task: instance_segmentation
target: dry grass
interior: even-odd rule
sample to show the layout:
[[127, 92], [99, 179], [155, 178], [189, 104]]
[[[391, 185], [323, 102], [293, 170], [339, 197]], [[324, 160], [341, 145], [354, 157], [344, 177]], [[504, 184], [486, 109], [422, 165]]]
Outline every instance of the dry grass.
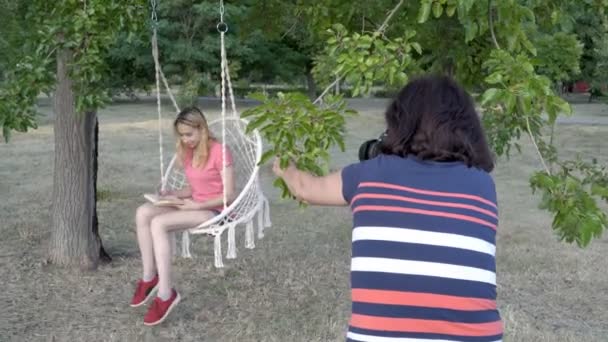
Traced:
[[[272, 203], [271, 210], [273, 225], [254, 250], [245, 250], [242, 232], [238, 235], [239, 258], [227, 261], [224, 271], [212, 268], [212, 240], [195, 237], [195, 259], [176, 259], [176, 277], [184, 300], [166, 323], [154, 328], [143, 327], [142, 320], [144, 309], [131, 309], [127, 304], [140, 271], [132, 215], [141, 198], [140, 194], [153, 188], [158, 178], [158, 152], [153, 103], [115, 105], [102, 112], [99, 182], [101, 193], [99, 207], [102, 238], [115, 261], [93, 273], [81, 274], [47, 265], [42, 262], [47, 238], [52, 185], [53, 147], [52, 129], [49, 125], [27, 134], [16, 134], [9, 144], [0, 145], [0, 290], [0, 341], [342, 341], [349, 312], [349, 296], [350, 216], [346, 208], [317, 208], [299, 209], [294, 203], [279, 201], [270, 184], [270, 169], [262, 170], [263, 183]], [[505, 341], [608, 341], [608, 278], [604, 253], [608, 240], [602, 237], [585, 250], [558, 242], [550, 229], [550, 216], [538, 209], [528, 186], [528, 175], [540, 165], [525, 141], [524, 153], [500, 164], [495, 174], [501, 209], [501, 223], [498, 240], [498, 269], [499, 303], [506, 327]], [[363, 113], [350, 123], [346, 153], [335, 153], [335, 167], [355, 161], [358, 143], [381, 132], [383, 100], [356, 104]], [[570, 155], [578, 152], [607, 160], [605, 139], [608, 127], [561, 126], [559, 130], [559, 141]], [[167, 151], [173, 142], [167, 141]]]

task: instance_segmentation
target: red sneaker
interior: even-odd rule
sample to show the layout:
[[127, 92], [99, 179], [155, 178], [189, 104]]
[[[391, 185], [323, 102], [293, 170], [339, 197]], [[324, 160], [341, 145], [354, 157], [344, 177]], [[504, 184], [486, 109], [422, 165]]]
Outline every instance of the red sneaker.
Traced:
[[158, 297], [155, 298], [150, 307], [144, 318], [144, 325], [151, 326], [159, 324], [164, 321], [172, 309], [177, 305], [181, 298], [178, 292], [174, 289], [172, 289], [172, 295], [168, 300], [164, 301]]
[[138, 307], [146, 303], [154, 294], [156, 292], [159, 279], [157, 274], [152, 280], [148, 282], [144, 282], [143, 280], [139, 280], [133, 297], [130, 306], [133, 307]]

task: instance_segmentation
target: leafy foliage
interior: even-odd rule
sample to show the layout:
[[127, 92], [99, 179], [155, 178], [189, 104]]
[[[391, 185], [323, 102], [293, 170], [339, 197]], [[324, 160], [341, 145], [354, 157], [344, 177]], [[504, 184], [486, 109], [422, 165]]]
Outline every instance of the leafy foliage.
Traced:
[[68, 0], [55, 2], [37, 0], [23, 4], [26, 15], [24, 21], [30, 26], [29, 40], [19, 61], [5, 73], [5, 79], [0, 88], [0, 123], [4, 138], [8, 140], [11, 130], [24, 131], [36, 127], [35, 99], [40, 93], [52, 90], [54, 83], [54, 57], [59, 51], [68, 50], [72, 56], [73, 62], [69, 69], [76, 97], [76, 112], [82, 113], [102, 107], [110, 100], [107, 85], [108, 69], [104, 59], [117, 34], [123, 30], [136, 31], [142, 22], [138, 17], [144, 3], [144, 0], [128, 0], [120, 3], [102, 0], [81, 2]]
[[188, 106], [192, 106], [197, 104], [201, 86], [203, 83], [203, 76], [201, 72], [192, 71], [187, 74], [188, 76], [185, 82], [181, 87], [177, 96], [176, 100], [180, 108], [184, 108]]
[[572, 24], [570, 30], [575, 33], [583, 45], [583, 51], [581, 61], [581, 73], [580, 78], [591, 83], [591, 91], [592, 95], [600, 94], [605, 88], [608, 83], [608, 67], [606, 63], [608, 59], [608, 22], [605, 11], [608, 6], [608, 1], [602, 0], [591, 1], [594, 6], [578, 6], [574, 5], [568, 6], [563, 16], [569, 20]]
[[[495, 7], [502, 24], [489, 28], [494, 47], [489, 59], [482, 63], [488, 74], [484, 81], [489, 85], [481, 97], [481, 103], [484, 108], [484, 122], [489, 134], [489, 139], [498, 155], [509, 154], [512, 141], [520, 137], [521, 132], [525, 132], [534, 143], [545, 171], [535, 173], [531, 178], [532, 190], [543, 189], [543, 197], [541, 207], [554, 213], [553, 227], [560, 239], [586, 247], [592, 238], [600, 236], [606, 227], [606, 214], [598, 207], [595, 196], [605, 191], [605, 171], [582, 161], [559, 161], [556, 147], [543, 141], [542, 128], [547, 124], [554, 125], [558, 115], [571, 113], [570, 105], [553, 93], [551, 84], [569, 78], [568, 73], [574, 74], [578, 72], [578, 63], [582, 50], [579, 41], [573, 36], [560, 32], [543, 36], [535, 22], [541, 21], [543, 9], [534, 12], [535, 6], [547, 5], [534, 2], [523, 4], [512, 0], [498, 2]], [[532, 33], [542, 37], [539, 46], [545, 50], [555, 48], [554, 53], [535, 58], [537, 51], [531, 40]], [[487, 7], [488, 23], [492, 24], [494, 17], [493, 7]], [[541, 76], [534, 66], [534, 62], [549, 77]], [[502, 50], [498, 40], [507, 42], [506, 49]], [[561, 168], [557, 173], [552, 170], [555, 163]], [[553, 11], [550, 15], [555, 18], [559, 12]], [[501, 27], [509, 27], [508, 31], [502, 31]], [[486, 6], [492, 6], [492, 1], [488, 1]], [[466, 39], [474, 39], [470, 34]], [[470, 8], [475, 9], [477, 3]]]
[[[420, 44], [410, 40], [417, 34], [410, 30], [405, 32], [403, 37], [388, 39], [380, 32], [365, 34], [354, 33], [350, 35], [343, 25], [337, 24], [327, 31], [331, 36], [327, 41], [326, 49], [323, 53], [326, 59], [318, 64], [317, 76], [328, 75], [341, 75], [350, 84], [354, 84], [353, 96], [367, 93], [373, 84], [379, 80], [389, 87], [398, 84], [404, 84], [407, 80], [406, 70], [414, 60], [413, 55], [414, 50], [419, 56], [422, 52]], [[327, 71], [332, 69], [333, 73]]]
[[[553, 227], [561, 239], [584, 246], [594, 237], [599, 236], [606, 227], [606, 216], [596, 203], [596, 198], [605, 192], [603, 173], [583, 162], [560, 161], [556, 146], [544, 140], [543, 127], [554, 125], [558, 116], [572, 113], [569, 104], [554, 93], [555, 85], [572, 77], [579, 73], [578, 61], [582, 53], [582, 46], [577, 37], [571, 33], [568, 24], [577, 21], [565, 11], [579, 5], [605, 19], [605, 0], [596, 0], [587, 2], [560, 0], [551, 1], [521, 0], [483, 1], [465, 0], [422, 0], [408, 3], [404, 8], [408, 13], [399, 15], [400, 20], [390, 33], [380, 30], [370, 34], [356, 31], [334, 23], [328, 31], [330, 35], [320, 56], [316, 60], [317, 75], [327, 81], [342, 77], [354, 88], [354, 94], [364, 93], [376, 82], [388, 85], [406, 80], [409, 72], [437, 69], [463, 79], [465, 85], [481, 91], [480, 103], [483, 109], [483, 121], [488, 133], [490, 143], [499, 156], [508, 156], [512, 146], [519, 148], [517, 142], [523, 133], [531, 138], [541, 160], [544, 170], [533, 175], [531, 179], [532, 189], [543, 189], [543, 207], [554, 214]], [[414, 36], [424, 45], [410, 42]], [[554, 165], [559, 165], [560, 171], [553, 171]], [[549, 21], [561, 28], [545, 24]], [[436, 26], [450, 28], [443, 31]], [[414, 20], [412, 12], [417, 14]]]
[[515, 57], [503, 50], [494, 50], [484, 65], [489, 74], [484, 81], [491, 86], [482, 94], [480, 103], [485, 109], [483, 119], [484, 125], [487, 129], [490, 143], [495, 151], [499, 156], [508, 155], [511, 147], [520, 136], [522, 131], [527, 132], [529, 128], [536, 137], [539, 133], [543, 122], [542, 113], [548, 113], [549, 122], [554, 123], [559, 113], [572, 113], [569, 104], [552, 92], [550, 80], [546, 77], [536, 74], [530, 58], [523, 54], [519, 54]]
[[0, 88], [0, 127], [2, 127], [2, 135], [7, 143], [12, 131], [25, 132], [30, 128], [37, 128], [36, 118], [38, 114], [35, 108], [35, 102], [39, 93], [51, 91], [50, 85], [53, 79], [53, 75], [49, 70], [49, 60], [47, 59], [28, 56], [24, 59], [5, 75], [6, 79], [5, 85]]
[[[252, 98], [262, 102], [262, 104], [243, 112], [240, 116], [252, 119], [248, 126], [248, 131], [259, 129], [262, 135], [270, 144], [271, 148], [263, 154], [260, 164], [264, 163], [275, 156], [280, 156], [281, 167], [286, 167], [292, 159], [298, 168], [308, 171], [316, 175], [325, 175], [329, 169], [329, 149], [336, 145], [344, 152], [344, 134], [346, 117], [355, 113], [347, 108], [342, 96], [327, 96], [321, 106], [314, 105], [305, 94], [297, 93], [278, 93], [276, 98], [270, 98], [262, 93], [252, 94]], [[281, 179], [277, 179], [274, 185], [280, 187], [282, 191], [282, 198], [290, 195], [287, 187]]]
[[553, 35], [543, 35], [535, 41], [535, 45], [539, 53], [533, 59], [534, 64], [539, 74], [546, 76], [554, 82], [560, 84], [565, 81], [571, 80], [581, 73], [580, 64], [579, 62], [582, 56], [583, 50], [583, 44], [577, 40], [576, 35], [563, 32], [558, 32]]
[[533, 190], [542, 192], [541, 208], [546, 209], [554, 214], [553, 225], [560, 239], [570, 242], [575, 242], [582, 247], [587, 246], [593, 238], [599, 237], [608, 226], [608, 216], [598, 206], [596, 199], [601, 199], [608, 204], [608, 173], [605, 166], [599, 165], [595, 159], [590, 163], [578, 159], [574, 161], [568, 161], [561, 164], [558, 172], [551, 174], [544, 172], [536, 172], [531, 178], [530, 182]]

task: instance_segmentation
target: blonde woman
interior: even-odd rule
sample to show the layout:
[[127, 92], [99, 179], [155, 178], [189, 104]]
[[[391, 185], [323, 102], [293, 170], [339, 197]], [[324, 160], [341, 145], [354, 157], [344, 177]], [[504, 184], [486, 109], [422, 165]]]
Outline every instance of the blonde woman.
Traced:
[[184, 189], [177, 191], [164, 191], [159, 195], [180, 200], [180, 204], [173, 207], [155, 206], [150, 203], [144, 204], [137, 209], [135, 217], [138, 243], [141, 254], [143, 270], [143, 278], [138, 280], [135, 292], [130, 305], [136, 307], [143, 305], [157, 292], [155, 297], [144, 318], [144, 325], [155, 325], [161, 323], [180, 300], [180, 295], [172, 285], [171, 276], [171, 261], [170, 232], [191, 228], [219, 214], [223, 207], [224, 187], [229, 202], [234, 199], [234, 179], [231, 152], [226, 148], [226, 172], [222, 173], [223, 168], [222, 155], [222, 145], [211, 136], [206, 119], [201, 110], [195, 107], [190, 107], [182, 110], [174, 121], [174, 127], [177, 138], [176, 154], [186, 176], [187, 185]]

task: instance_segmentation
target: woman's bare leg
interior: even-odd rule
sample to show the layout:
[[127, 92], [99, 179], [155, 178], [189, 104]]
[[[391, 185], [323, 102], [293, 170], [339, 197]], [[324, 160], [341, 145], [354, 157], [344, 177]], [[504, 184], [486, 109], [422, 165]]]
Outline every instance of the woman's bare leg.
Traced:
[[154, 260], [154, 256], [152, 236], [150, 228], [150, 223], [152, 219], [158, 215], [177, 210], [169, 207], [157, 207], [149, 203], [146, 203], [137, 208], [135, 217], [136, 223], [136, 228], [138, 243], [141, 255], [143, 272], [142, 277], [144, 281], [149, 281], [156, 275], [156, 269]]
[[171, 296], [172, 285], [171, 272], [171, 249], [170, 232], [184, 229], [193, 228], [213, 217], [215, 213], [211, 211], [175, 211], [162, 214], [154, 217], [151, 222], [150, 227], [152, 238], [154, 255], [159, 278], [159, 288], [158, 295], [161, 299], [166, 300]]

